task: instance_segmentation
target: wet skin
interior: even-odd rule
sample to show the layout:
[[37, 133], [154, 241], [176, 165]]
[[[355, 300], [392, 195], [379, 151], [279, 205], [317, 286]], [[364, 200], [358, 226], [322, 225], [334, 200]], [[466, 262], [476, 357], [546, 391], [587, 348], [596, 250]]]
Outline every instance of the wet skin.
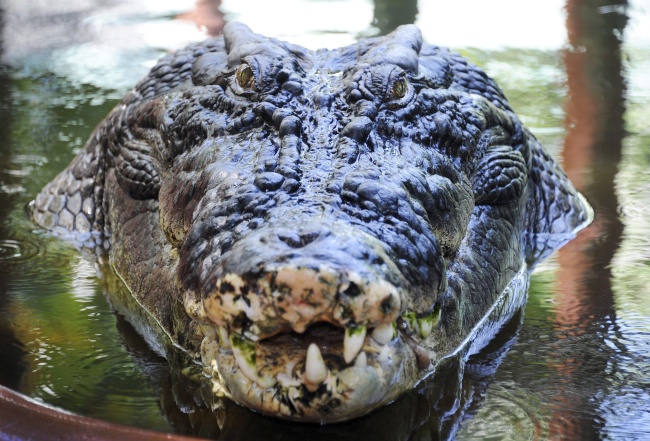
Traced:
[[338, 421], [356, 417], [392, 400], [432, 373], [442, 360], [463, 348], [480, 349], [479, 330], [496, 307], [504, 323], [523, 298], [529, 270], [588, 223], [592, 212], [558, 166], [512, 111], [499, 87], [479, 69], [449, 50], [425, 44], [417, 27], [404, 25], [388, 36], [365, 40], [344, 48], [314, 51], [254, 34], [241, 23], [229, 23], [222, 36], [189, 47], [162, 59], [97, 128], [79, 156], [38, 195], [32, 206], [35, 222], [107, 257], [109, 264], [130, 290], [142, 317], [141, 332], [164, 353], [159, 333], [200, 361], [215, 393], [267, 414], [302, 421]]

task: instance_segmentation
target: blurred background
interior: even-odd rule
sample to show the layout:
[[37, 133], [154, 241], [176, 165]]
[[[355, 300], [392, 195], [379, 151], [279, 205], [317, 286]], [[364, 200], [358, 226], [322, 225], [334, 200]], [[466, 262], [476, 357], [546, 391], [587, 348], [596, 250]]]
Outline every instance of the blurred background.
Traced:
[[[297, 436], [313, 439], [406, 439], [413, 440], [459, 439], [650, 440], [650, 123], [650, 2], [646, 0], [494, 0], [489, 2], [421, 0], [221, 0], [0, 0], [0, 383], [42, 401], [84, 415], [144, 428], [224, 439], [286, 439]], [[325, 427], [302, 426], [272, 421], [226, 403], [212, 403], [212, 410], [190, 395], [165, 360], [159, 359], [106, 302], [103, 284], [94, 266], [69, 247], [40, 233], [29, 222], [24, 208], [43, 185], [68, 164], [97, 124], [163, 53], [220, 33], [225, 21], [242, 20], [256, 32], [313, 48], [349, 45], [360, 38], [385, 34], [404, 23], [417, 23], [429, 43], [452, 47], [495, 77], [524, 122], [558, 160], [596, 210], [595, 222], [533, 273], [527, 306], [483, 353], [443, 373], [395, 403], [356, 423]]]

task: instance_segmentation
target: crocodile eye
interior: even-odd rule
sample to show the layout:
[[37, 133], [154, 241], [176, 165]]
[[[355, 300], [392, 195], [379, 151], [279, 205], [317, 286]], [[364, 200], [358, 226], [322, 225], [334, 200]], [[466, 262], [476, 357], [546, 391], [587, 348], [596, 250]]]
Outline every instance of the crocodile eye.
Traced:
[[408, 91], [408, 84], [406, 78], [402, 77], [393, 83], [390, 99], [397, 100], [401, 99], [405, 97]]
[[254, 85], [254, 72], [248, 64], [242, 64], [238, 69], [236, 75], [237, 84], [243, 89], [253, 89]]

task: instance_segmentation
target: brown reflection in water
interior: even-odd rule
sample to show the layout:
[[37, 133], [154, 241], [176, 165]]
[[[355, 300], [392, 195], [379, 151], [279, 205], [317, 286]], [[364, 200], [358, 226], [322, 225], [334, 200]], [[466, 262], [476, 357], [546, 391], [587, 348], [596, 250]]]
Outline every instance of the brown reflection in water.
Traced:
[[221, 0], [196, 0], [196, 4], [194, 9], [177, 17], [178, 19], [190, 21], [194, 22], [201, 31], [206, 33], [209, 36], [215, 36], [220, 35], [225, 24], [224, 15], [220, 10]]
[[[372, 25], [378, 29], [378, 35], [385, 35], [391, 32], [400, 25], [414, 23], [418, 13], [417, 0], [374, 0], [374, 13]], [[178, 19], [194, 22], [200, 30], [204, 32], [209, 36], [215, 36], [220, 35], [226, 22], [224, 18], [224, 13], [220, 10], [221, 0], [196, 0], [196, 4], [194, 9], [176, 17]]]
[[[555, 323], [558, 330], [568, 341], [581, 341], [580, 336], [587, 333], [598, 334], [598, 326], [611, 327], [615, 322], [610, 263], [620, 243], [623, 226], [617, 214], [618, 204], [614, 183], [621, 157], [622, 141], [625, 135], [623, 117], [625, 109], [624, 97], [625, 89], [621, 54], [622, 34], [628, 20], [626, 0], [567, 0], [566, 6], [569, 47], [564, 54], [567, 75], [568, 93], [566, 122], [567, 130], [563, 155], [565, 171], [594, 207], [596, 219], [592, 225], [559, 252], [558, 288], [556, 295]], [[600, 335], [593, 339], [601, 348], [574, 347], [569, 350], [559, 340], [556, 353], [564, 354], [563, 350], [573, 355], [558, 356], [557, 372], [560, 386], [552, 404], [552, 419], [549, 424], [549, 439], [599, 439], [602, 422], [598, 416], [598, 402], [594, 395], [607, 383], [605, 369], [610, 358]], [[591, 352], [598, 352], [598, 357], [589, 356]]]

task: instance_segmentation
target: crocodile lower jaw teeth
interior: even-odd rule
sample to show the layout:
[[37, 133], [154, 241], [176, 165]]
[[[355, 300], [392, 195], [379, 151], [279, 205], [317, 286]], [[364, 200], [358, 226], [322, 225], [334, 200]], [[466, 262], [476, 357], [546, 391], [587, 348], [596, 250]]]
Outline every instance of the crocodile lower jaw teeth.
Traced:
[[395, 327], [393, 323], [386, 323], [388, 324], [383, 324], [376, 327], [370, 336], [378, 343], [384, 345], [389, 343], [396, 335], [395, 331]]
[[310, 392], [314, 393], [326, 379], [329, 373], [323, 359], [319, 348], [315, 343], [311, 343], [307, 351], [305, 366], [304, 381], [305, 386]]

